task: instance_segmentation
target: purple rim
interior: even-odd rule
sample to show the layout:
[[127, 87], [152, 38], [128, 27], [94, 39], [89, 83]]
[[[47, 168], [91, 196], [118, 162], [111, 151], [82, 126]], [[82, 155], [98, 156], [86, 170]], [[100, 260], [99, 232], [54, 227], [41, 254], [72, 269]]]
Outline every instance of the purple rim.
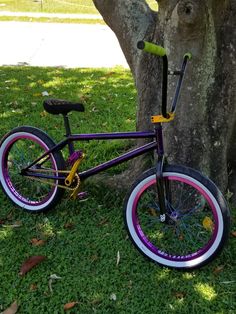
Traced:
[[189, 261], [197, 258], [201, 256], [207, 252], [215, 241], [218, 232], [218, 228], [219, 223], [218, 218], [216, 213], [216, 209], [212, 201], [206, 192], [194, 183], [189, 181], [185, 179], [174, 176], [167, 176], [168, 180], [173, 180], [185, 183], [192, 186], [197, 190], [204, 196], [212, 210], [215, 221], [213, 235], [206, 245], [204, 247], [193, 253], [185, 256], [174, 256], [160, 250], [150, 242], [143, 232], [138, 219], [136, 211], [138, 201], [140, 197], [147, 188], [156, 183], [156, 179], [152, 180], [143, 186], [141, 190], [137, 194], [135, 198], [132, 209], [132, 222], [134, 226], [136, 233], [145, 246], [156, 255], [171, 261]]
[[[29, 136], [21, 136], [23, 135], [15, 137], [7, 144], [3, 152], [3, 157], [4, 162], [2, 165], [2, 170], [4, 178], [4, 179], [9, 190], [13, 196], [21, 202], [27, 205], [36, 206], [42, 205], [48, 201], [54, 192], [56, 188], [55, 186], [43, 200], [39, 202], [35, 201], [30, 201], [25, 198], [21, 195], [18, 192], [15, 188], [10, 178], [8, 170], [7, 160], [7, 156], [9, 151], [9, 147], [13, 145], [17, 140], [24, 138], [24, 139], [28, 139], [40, 145], [40, 147], [47, 151], [48, 147], [42, 142], [36, 139]], [[56, 169], [54, 160], [50, 157], [53, 167], [53, 169]]]

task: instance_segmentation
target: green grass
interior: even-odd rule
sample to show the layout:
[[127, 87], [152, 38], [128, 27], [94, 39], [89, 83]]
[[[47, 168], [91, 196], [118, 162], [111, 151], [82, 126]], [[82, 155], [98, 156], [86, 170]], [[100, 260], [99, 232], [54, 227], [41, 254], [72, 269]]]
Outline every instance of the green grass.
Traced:
[[2, 3], [6, 5], [0, 6], [0, 10], [4, 11], [27, 12], [36, 12], [57, 13], [79, 13], [94, 14], [98, 14], [98, 13], [92, 1], [90, 0], [45, 0], [41, 1], [23, 0], [3, 0]]
[[[35, 12], [58, 13], [72, 13], [93, 14], [99, 14], [94, 5], [92, 0], [45, 0], [41, 1], [41, 0], [36, 1], [30, 0], [3, 0], [1, 5], [0, 10], [4, 11], [27, 12]], [[157, 10], [157, 5], [155, 0], [148, 0], [150, 7]]]
[[105, 25], [105, 23], [103, 19], [76, 19], [67, 18], [47, 17], [39, 17], [41, 18], [36, 17], [32, 17], [26, 16], [22, 17], [14, 16], [15, 17], [9, 16], [0, 16], [0, 21], [5, 21], [24, 22], [32, 22], [51, 23], [66, 23], [71, 24], [69, 23], [88, 24], [98, 24]]
[[[85, 202], [72, 202], [65, 199], [58, 207], [46, 214], [32, 215], [15, 208], [0, 191], [0, 221], [6, 225], [11, 225], [20, 222], [21, 226], [17, 228], [0, 226], [0, 311], [6, 308], [16, 299], [20, 304], [19, 313], [45, 314], [64, 313], [63, 305], [74, 300], [79, 303], [67, 313], [80, 313], [84, 314], [99, 313], [149, 314], [158, 313], [215, 313], [219, 314], [234, 313], [236, 307], [235, 290], [235, 257], [236, 253], [235, 238], [231, 237], [228, 245], [220, 256], [208, 266], [190, 273], [164, 269], [150, 262], [140, 255], [127, 238], [127, 234], [124, 228], [122, 208], [123, 204], [123, 195], [118, 194], [113, 190], [104, 190], [102, 186], [89, 186], [90, 198]], [[85, 105], [86, 113], [74, 113], [70, 116], [74, 131], [88, 132], [134, 130], [135, 126], [135, 104], [136, 94], [130, 73], [120, 68], [114, 69], [79, 69], [12, 67], [0, 67], [0, 137], [12, 128], [19, 125], [28, 124], [42, 128], [55, 139], [60, 139], [64, 131], [61, 118], [47, 114], [42, 109], [42, 92], [47, 90], [50, 96], [74, 100], [81, 100]], [[123, 147], [120, 142], [111, 143], [104, 142], [98, 145], [94, 142], [82, 144], [88, 156], [83, 164], [89, 166], [91, 162], [96, 163], [117, 154]], [[18, 275], [21, 264], [31, 255], [43, 255], [48, 258], [22, 278]], [[53, 293], [49, 289], [49, 278], [54, 273], [62, 278], [52, 283]], [[46, 241], [43, 246], [33, 246], [30, 242], [34, 237]], [[120, 263], [116, 266], [118, 250], [120, 254]], [[116, 300], [111, 299], [112, 294], [116, 294]]]
[[[78, 13], [95, 14], [99, 14], [95, 7], [92, 0], [40, 0], [36, 1], [30, 0], [3, 0], [1, 3], [0, 10], [4, 11], [27, 12], [36, 12], [59, 13]], [[149, 0], [147, 1], [152, 9], [157, 9], [157, 4], [155, 0]]]
[[[5, 0], [0, 7], [0, 11], [21, 12], [40, 12], [47, 13], [82, 14], [94, 14], [99, 15], [99, 13], [96, 9], [94, 5], [92, 0], [45, 0], [41, 1], [21, 0]], [[31, 22], [41, 22], [64, 23], [69, 23], [92, 24], [106, 24], [102, 19], [83, 19], [67, 18], [47, 17], [7, 16], [0, 16], [0, 21], [8, 21]], [[155, 0], [147, 0], [148, 4], [153, 10], [157, 10], [158, 6]]]

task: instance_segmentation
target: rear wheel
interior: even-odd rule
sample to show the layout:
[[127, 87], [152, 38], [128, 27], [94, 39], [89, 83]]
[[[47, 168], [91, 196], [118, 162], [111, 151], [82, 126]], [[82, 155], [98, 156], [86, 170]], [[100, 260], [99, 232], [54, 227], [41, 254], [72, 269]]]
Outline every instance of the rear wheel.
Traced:
[[[54, 180], [41, 179], [37, 180], [33, 177], [26, 177], [21, 171], [55, 145], [51, 138], [45, 133], [38, 129], [31, 127], [21, 127], [14, 129], [4, 137], [0, 145], [0, 173], [1, 185], [5, 193], [11, 200], [16, 205], [30, 212], [38, 212], [45, 211], [55, 206], [60, 200], [63, 194], [64, 189], [58, 187], [59, 180], [53, 179]], [[64, 169], [64, 161], [60, 152], [54, 152], [47, 155], [42, 159], [30, 168], [33, 172], [58, 177], [58, 170]], [[47, 183], [46, 181], [50, 182], [51, 184]]]
[[133, 186], [127, 198], [125, 205], [125, 221], [130, 236], [136, 247], [146, 256], [152, 260], [162, 265], [175, 268], [190, 269], [200, 267], [211, 261], [221, 250], [228, 236], [230, 219], [229, 212], [225, 201], [221, 193], [215, 185], [208, 179], [195, 170], [186, 167], [174, 166], [166, 166], [163, 175], [165, 189], [166, 219], [163, 223], [160, 218], [160, 210], [156, 185], [156, 169], [152, 169], [146, 172]]

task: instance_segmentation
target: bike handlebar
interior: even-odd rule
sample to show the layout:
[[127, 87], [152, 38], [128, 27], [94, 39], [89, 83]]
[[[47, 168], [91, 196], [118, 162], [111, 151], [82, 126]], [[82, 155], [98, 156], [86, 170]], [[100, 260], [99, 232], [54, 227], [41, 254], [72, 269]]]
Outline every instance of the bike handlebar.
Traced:
[[[139, 41], [137, 44], [137, 48], [149, 53], [162, 57], [163, 61], [162, 80], [162, 104], [161, 108], [162, 112], [162, 116], [165, 118], [169, 118], [169, 115], [167, 111], [167, 98], [168, 76], [168, 61], [166, 49], [164, 47], [145, 41]], [[179, 71], [179, 79], [176, 90], [175, 94], [170, 113], [174, 113], [176, 108], [177, 102], [179, 95], [184, 75], [186, 66], [188, 60], [192, 58], [192, 57], [191, 53], [186, 53], [183, 57], [183, 62], [181, 71]]]
[[156, 44], [145, 41], [139, 41], [137, 44], [137, 48], [144, 51], [152, 54], [157, 55], [161, 57], [165, 56], [167, 54], [166, 49], [161, 46], [157, 45]]

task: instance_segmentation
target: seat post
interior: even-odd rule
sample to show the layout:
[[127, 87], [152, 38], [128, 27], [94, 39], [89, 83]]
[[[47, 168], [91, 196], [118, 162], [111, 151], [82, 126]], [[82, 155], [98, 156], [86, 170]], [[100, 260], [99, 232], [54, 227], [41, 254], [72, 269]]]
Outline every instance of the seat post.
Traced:
[[[69, 122], [69, 118], [68, 118], [67, 114], [63, 114], [64, 124], [66, 132], [65, 136], [68, 137], [71, 135], [71, 130]], [[69, 141], [68, 146], [70, 155], [72, 155], [74, 152], [75, 151], [73, 143]]]

